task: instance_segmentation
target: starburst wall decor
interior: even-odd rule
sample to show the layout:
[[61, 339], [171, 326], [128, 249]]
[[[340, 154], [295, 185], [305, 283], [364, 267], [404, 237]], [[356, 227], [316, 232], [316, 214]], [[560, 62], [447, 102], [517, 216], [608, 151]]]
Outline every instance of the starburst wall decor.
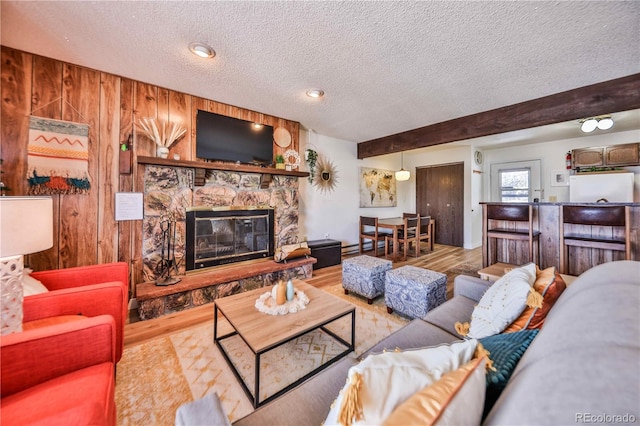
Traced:
[[335, 189], [338, 182], [338, 174], [336, 169], [333, 163], [329, 160], [324, 157], [320, 157], [317, 162], [315, 175], [314, 184], [320, 191], [325, 192], [331, 192]]

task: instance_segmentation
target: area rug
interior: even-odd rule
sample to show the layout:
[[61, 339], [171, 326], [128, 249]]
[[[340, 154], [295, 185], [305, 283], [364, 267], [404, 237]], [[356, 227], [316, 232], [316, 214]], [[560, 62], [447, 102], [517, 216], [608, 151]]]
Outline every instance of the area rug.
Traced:
[[462, 263], [455, 267], [449, 269], [444, 272], [447, 276], [447, 301], [453, 297], [453, 289], [455, 277], [458, 275], [465, 275], [474, 277], [478, 278], [479, 276], [477, 272], [482, 266], [478, 264], [468, 263]]
[[466, 275], [475, 277], [479, 277], [477, 272], [481, 269], [481, 265], [477, 264], [463, 263], [459, 265], [444, 272], [448, 275]]
[[[181, 404], [192, 401], [212, 392], [217, 392], [224, 409], [232, 422], [254, 411], [252, 405], [219, 350], [213, 342], [213, 324], [204, 324], [127, 348], [117, 367], [116, 402], [118, 414], [117, 425], [173, 425], [175, 421], [175, 412]], [[344, 347], [319, 329], [264, 355], [261, 361], [261, 399], [265, 398], [343, 351]], [[356, 335], [355, 356], [359, 355], [383, 338], [404, 325], [408, 320], [397, 315], [388, 315], [382, 298], [377, 298], [373, 305], [367, 305], [366, 300], [353, 295], [344, 295], [340, 284], [323, 289], [356, 305]], [[225, 347], [252, 390], [254, 358], [242, 341], [238, 338], [227, 339]], [[329, 328], [347, 341], [350, 337], [350, 316], [331, 323]], [[230, 331], [229, 325], [222, 322], [220, 332]]]

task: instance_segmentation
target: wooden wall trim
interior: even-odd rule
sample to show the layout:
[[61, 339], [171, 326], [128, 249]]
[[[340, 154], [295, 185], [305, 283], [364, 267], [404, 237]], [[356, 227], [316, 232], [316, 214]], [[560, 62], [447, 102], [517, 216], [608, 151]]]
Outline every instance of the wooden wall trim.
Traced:
[[[186, 136], [171, 147], [169, 159], [177, 154], [182, 160], [208, 168], [205, 162], [197, 162], [195, 155], [196, 130], [195, 119], [197, 110], [202, 109], [277, 127], [285, 127], [292, 135], [292, 144], [287, 148], [299, 150], [299, 123], [202, 98], [100, 71], [25, 52], [1, 45], [1, 101], [0, 155], [3, 160], [3, 180], [11, 189], [7, 195], [14, 196], [28, 194], [27, 171], [28, 167], [27, 148], [30, 115], [86, 123], [90, 126], [89, 142], [90, 148], [88, 169], [92, 187], [88, 194], [54, 195], [54, 243], [51, 249], [28, 256], [27, 262], [35, 271], [105, 263], [119, 260], [129, 263], [133, 282], [142, 282], [142, 221], [116, 222], [114, 216], [114, 193], [119, 192], [144, 191], [145, 165], [135, 165], [131, 174], [119, 174], [118, 162], [119, 145], [133, 135], [133, 159], [155, 156], [155, 144], [135, 129], [134, 122], [143, 116], [181, 120], [187, 128]], [[305, 172], [274, 172], [279, 174], [305, 176]], [[284, 151], [274, 143], [274, 155]], [[130, 287], [130, 296], [135, 296], [135, 287]]]
[[358, 159], [431, 146], [467, 139], [519, 130], [583, 118], [603, 114], [630, 110], [640, 108], [640, 73], [591, 85], [520, 103], [451, 120], [371, 140], [358, 143], [357, 148]]

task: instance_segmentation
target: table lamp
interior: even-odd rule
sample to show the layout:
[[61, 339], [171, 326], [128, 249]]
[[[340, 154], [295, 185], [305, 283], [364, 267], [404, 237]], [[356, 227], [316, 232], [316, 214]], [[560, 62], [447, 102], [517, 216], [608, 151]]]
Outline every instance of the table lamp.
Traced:
[[23, 310], [22, 312], [23, 294], [22, 278], [23, 274], [23, 255], [38, 252], [53, 247], [53, 203], [51, 197], [30, 197], [6, 196], [0, 198], [0, 259], [1, 335], [22, 331]]

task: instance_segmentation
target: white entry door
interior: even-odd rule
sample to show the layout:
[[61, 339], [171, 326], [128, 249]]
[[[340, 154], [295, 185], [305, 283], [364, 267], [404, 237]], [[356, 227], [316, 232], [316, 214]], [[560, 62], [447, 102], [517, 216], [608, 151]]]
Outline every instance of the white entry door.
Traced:
[[524, 161], [492, 164], [490, 181], [492, 202], [530, 202], [537, 198], [541, 201], [544, 199], [544, 190], [541, 185], [540, 168], [540, 160]]

